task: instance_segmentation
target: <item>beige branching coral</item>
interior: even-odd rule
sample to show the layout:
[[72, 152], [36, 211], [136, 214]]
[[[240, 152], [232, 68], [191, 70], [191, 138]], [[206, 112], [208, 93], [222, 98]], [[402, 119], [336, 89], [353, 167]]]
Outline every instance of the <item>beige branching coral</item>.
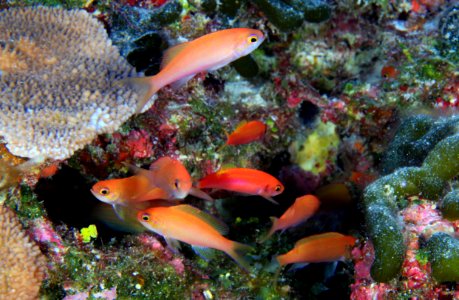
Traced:
[[45, 258], [38, 248], [24, 232], [21, 225], [12, 211], [0, 204], [0, 299], [38, 299], [38, 295], [41, 283], [44, 278], [45, 262]]
[[115, 82], [120, 79], [136, 75], [133, 69], [119, 53], [116, 47], [112, 45], [102, 25], [85, 11], [79, 10], [67, 11], [59, 8], [31, 7], [29, 8], [11, 8], [0, 12], [0, 133], [7, 145], [8, 150], [14, 155], [26, 157], [42, 156], [57, 159], [64, 159], [88, 143], [98, 134], [114, 131], [134, 113], [138, 96], [130, 87]]

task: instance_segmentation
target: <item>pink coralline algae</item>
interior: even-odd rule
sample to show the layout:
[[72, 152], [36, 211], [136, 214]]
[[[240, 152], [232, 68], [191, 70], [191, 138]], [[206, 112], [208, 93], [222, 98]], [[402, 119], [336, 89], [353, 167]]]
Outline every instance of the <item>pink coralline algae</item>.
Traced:
[[156, 257], [162, 261], [172, 266], [179, 275], [184, 274], [185, 268], [182, 258], [174, 257], [174, 255], [170, 249], [164, 247], [159, 240], [152, 236], [147, 234], [141, 234], [138, 238], [140, 242], [154, 252]]
[[65, 247], [63, 241], [59, 235], [54, 229], [49, 221], [45, 219], [41, 218], [33, 221], [32, 230], [31, 234], [33, 239], [42, 247], [46, 247], [48, 249], [49, 253], [54, 260], [60, 263], [64, 262], [64, 256], [67, 252], [67, 247]]
[[127, 149], [129, 152], [129, 156], [138, 159], [147, 158], [153, 156], [153, 146], [150, 135], [144, 130], [132, 130], [128, 135], [123, 141], [123, 146], [122, 144], [121, 149]]
[[354, 262], [355, 276], [355, 282], [351, 286], [351, 290], [352, 290], [350, 298], [353, 300], [380, 299], [387, 299], [389, 295], [395, 292], [395, 289], [391, 288], [390, 285], [383, 283], [377, 284], [379, 283], [374, 282], [370, 275], [370, 271], [374, 258], [374, 248], [370, 241], [364, 243], [361, 247], [354, 247], [351, 253]]
[[[117, 297], [116, 287], [114, 287], [114, 288], [100, 292], [92, 294], [90, 299], [94, 299], [115, 300]], [[64, 300], [84, 300], [89, 299], [89, 292], [82, 292], [74, 295], [69, 295], [62, 299]]]

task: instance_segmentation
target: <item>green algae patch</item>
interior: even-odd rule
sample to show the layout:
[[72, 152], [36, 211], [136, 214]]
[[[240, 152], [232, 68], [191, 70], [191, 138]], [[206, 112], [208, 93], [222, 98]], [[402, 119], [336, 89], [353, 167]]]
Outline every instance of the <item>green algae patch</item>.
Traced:
[[459, 172], [459, 134], [457, 134], [444, 139], [438, 143], [434, 149], [429, 153], [424, 162], [423, 166], [429, 170], [440, 178], [444, 180], [449, 180], [456, 176]]
[[459, 190], [455, 189], [450, 192], [446, 195], [444, 197], [442, 201], [440, 209], [444, 217], [450, 220], [458, 220], [459, 218]]
[[454, 281], [459, 283], [459, 240], [456, 239], [444, 233], [436, 233], [427, 241], [427, 247], [432, 270], [432, 274], [435, 279], [440, 282]]
[[392, 172], [396, 169], [403, 166], [420, 166], [426, 157], [436, 144], [448, 136], [454, 133], [457, 122], [455, 118], [436, 121], [430, 116], [426, 115], [417, 115], [408, 118], [402, 122], [393, 140], [390, 144], [383, 161], [383, 170], [385, 174]]

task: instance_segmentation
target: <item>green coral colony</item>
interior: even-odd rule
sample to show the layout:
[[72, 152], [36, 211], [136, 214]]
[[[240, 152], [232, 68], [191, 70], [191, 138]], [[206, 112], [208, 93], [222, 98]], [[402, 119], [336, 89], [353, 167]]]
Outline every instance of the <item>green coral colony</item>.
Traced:
[[[25, 243], [11, 243], [23, 257], [8, 273], [0, 267], [0, 297], [13, 294], [24, 283], [14, 278], [31, 278], [30, 298], [57, 299], [338, 299], [346, 297], [353, 299], [427, 297], [436, 298], [459, 298], [459, 187], [456, 180], [459, 173], [459, 78], [457, 71], [459, 42], [459, 6], [452, 1], [396, 1], [260, 0], [250, 1], [180, 0], [72, 1], [50, 0], [9, 0], [0, 3], [0, 135], [0, 203], [8, 207], [1, 220], [14, 220], [14, 236], [8, 236], [8, 222], [0, 222], [1, 240], [21, 238]], [[225, 256], [201, 249], [195, 256], [187, 244], [176, 253], [176, 243], [166, 238], [170, 248], [136, 221], [137, 210], [145, 210], [144, 202], [128, 213], [95, 200], [89, 192], [94, 182], [131, 176], [128, 165], [145, 167], [164, 155], [181, 161], [195, 181], [219, 169], [258, 168], [278, 177], [286, 190], [275, 198], [279, 206], [255, 196], [242, 196], [234, 192], [208, 190], [214, 202], [187, 196], [186, 203], [201, 209], [187, 209], [202, 217], [206, 210], [229, 224], [228, 239], [246, 244], [251, 266], [243, 270]], [[205, 68], [183, 87], [163, 87], [138, 115], [136, 109], [147, 84], [123, 79], [155, 75], [165, 69], [160, 58], [179, 51], [165, 51], [175, 44], [233, 27], [260, 29], [263, 44], [249, 55]], [[334, 263], [320, 263], [290, 272], [280, 272], [275, 257], [290, 251], [298, 240], [334, 231], [354, 236], [360, 241]], [[318, 212], [296, 228], [275, 235], [263, 243], [257, 243], [270, 227], [269, 217], [281, 216], [297, 197], [315, 193], [321, 202]], [[265, 130], [254, 142], [236, 146], [224, 145], [226, 136], [245, 121], [262, 120]], [[441, 224], [417, 235], [413, 260], [413, 233], [407, 228], [426, 217], [420, 212], [427, 207]], [[36, 242], [47, 259], [46, 271], [36, 244], [32, 248], [28, 237]], [[0, 247], [10, 266], [9, 247], [6, 241]], [[408, 223], [403, 217], [408, 208], [412, 214]], [[33, 249], [27, 262], [27, 247]]]

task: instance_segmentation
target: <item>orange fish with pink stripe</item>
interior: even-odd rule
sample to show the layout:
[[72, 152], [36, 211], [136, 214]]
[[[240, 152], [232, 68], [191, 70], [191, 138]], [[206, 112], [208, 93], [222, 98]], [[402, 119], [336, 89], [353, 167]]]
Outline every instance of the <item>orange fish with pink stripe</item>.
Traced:
[[247, 55], [257, 48], [264, 41], [264, 36], [262, 32], [256, 29], [244, 28], [234, 28], [217, 31], [203, 36], [191, 41], [176, 45], [170, 48], [164, 53], [160, 72], [154, 76], [139, 78], [129, 78], [124, 80], [125, 83], [146, 87], [147, 91], [139, 102], [136, 111], [137, 113], [143, 110], [144, 106], [155, 93], [163, 87], [172, 84], [179, 86], [184, 84], [198, 73], [205, 71], [210, 71], [218, 69], [234, 61], [243, 56]]
[[295, 202], [288, 208], [280, 218], [271, 217], [273, 222], [272, 226], [268, 233], [260, 242], [263, 242], [271, 237], [273, 233], [279, 230], [284, 230], [291, 227], [295, 226], [309, 219], [318, 209], [320, 205], [320, 202], [318, 198], [312, 195], [304, 195], [304, 196], [296, 198]]
[[329, 232], [327, 233], [313, 235], [302, 239], [297, 242], [292, 250], [285, 254], [277, 256], [276, 259], [281, 266], [284, 266], [290, 264], [302, 264], [324, 262], [331, 262], [343, 259], [349, 252], [356, 242], [356, 238], [335, 232]]
[[210, 215], [190, 205], [179, 205], [167, 207], [153, 207], [138, 212], [137, 217], [138, 221], [148, 229], [164, 237], [168, 243], [173, 248], [177, 248], [178, 244], [177, 241], [181, 241], [190, 244], [197, 253], [204, 256], [208, 255], [207, 248], [217, 249], [226, 253], [245, 269], [249, 269], [249, 264], [245, 257], [245, 253], [251, 250], [251, 247], [228, 239], [223, 236], [228, 233], [228, 227], [217, 219]]
[[222, 169], [201, 179], [197, 185], [200, 189], [205, 188], [220, 189], [232, 191], [250, 195], [258, 195], [276, 204], [278, 204], [272, 197], [283, 193], [284, 187], [281, 182], [271, 175], [260, 170], [245, 168], [231, 168], [229, 169]]
[[241, 122], [232, 133], [227, 135], [227, 141], [225, 145], [237, 145], [246, 144], [263, 139], [266, 132], [267, 127], [262, 121], [254, 120], [249, 122], [245, 121]]

